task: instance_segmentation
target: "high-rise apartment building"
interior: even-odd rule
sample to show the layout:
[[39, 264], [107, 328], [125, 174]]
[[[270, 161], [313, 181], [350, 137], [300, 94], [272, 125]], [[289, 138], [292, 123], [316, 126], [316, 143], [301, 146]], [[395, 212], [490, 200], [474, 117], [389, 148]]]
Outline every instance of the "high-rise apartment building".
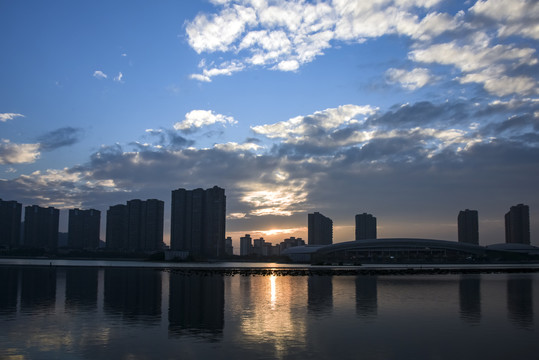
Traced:
[[479, 243], [478, 220], [478, 211], [467, 209], [459, 212], [458, 217], [458, 242], [467, 243], [478, 245]]
[[225, 253], [226, 202], [225, 190], [216, 186], [207, 190], [200, 189], [188, 190], [180, 188], [172, 191], [171, 218], [171, 250], [176, 251], [189, 251], [190, 255], [197, 257], [209, 258], [222, 257]]
[[69, 209], [68, 230], [68, 247], [74, 249], [96, 249], [99, 248], [101, 216], [101, 212], [95, 209], [83, 210], [77, 209]]
[[244, 237], [240, 237], [240, 256], [244, 256], [251, 255], [253, 252], [252, 239], [250, 235], [251, 234], [245, 234], [245, 236]]
[[225, 254], [231, 256], [233, 255], [233, 246], [232, 239], [231, 237], [227, 237], [225, 240]]
[[327, 245], [332, 244], [333, 238], [333, 223], [331, 219], [323, 215], [318, 212], [312, 214], [308, 214], [308, 245]]
[[59, 213], [59, 210], [52, 207], [45, 208], [35, 205], [25, 207], [24, 234], [24, 246], [31, 248], [43, 248], [49, 250], [56, 250], [58, 246]]
[[0, 198], [0, 248], [4, 248], [9, 249], [20, 246], [21, 221], [22, 209], [22, 204], [15, 201], [5, 201]]
[[355, 217], [355, 240], [377, 239], [377, 222], [376, 217], [370, 214], [364, 213], [362, 214], [357, 214]]
[[509, 212], [505, 214], [505, 231], [506, 243], [511, 243], [530, 244], [530, 231], [529, 212], [529, 208], [527, 205], [520, 204], [511, 207]]
[[154, 251], [162, 249], [163, 237], [164, 215], [164, 202], [156, 199], [149, 199], [145, 201], [135, 199], [127, 202], [127, 205], [119, 205], [111, 206], [107, 212], [107, 248], [119, 250], [138, 251]]
[[127, 223], [128, 218], [127, 213], [127, 206], [119, 203], [118, 205], [110, 206], [106, 215], [106, 247], [110, 250], [128, 250], [127, 241], [128, 228]]

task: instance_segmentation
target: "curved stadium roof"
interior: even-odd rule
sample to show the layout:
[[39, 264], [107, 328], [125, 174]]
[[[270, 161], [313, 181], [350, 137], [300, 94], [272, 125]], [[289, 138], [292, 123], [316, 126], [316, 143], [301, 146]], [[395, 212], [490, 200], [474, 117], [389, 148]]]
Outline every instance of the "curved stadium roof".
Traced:
[[387, 250], [391, 249], [400, 250], [411, 250], [415, 249], [422, 250], [430, 249], [435, 250], [449, 250], [463, 252], [478, 255], [483, 255], [487, 249], [482, 246], [452, 241], [429, 239], [405, 238], [386, 238], [382, 239], [359, 240], [332, 244], [318, 249], [317, 254], [327, 254], [335, 252], [350, 250]]

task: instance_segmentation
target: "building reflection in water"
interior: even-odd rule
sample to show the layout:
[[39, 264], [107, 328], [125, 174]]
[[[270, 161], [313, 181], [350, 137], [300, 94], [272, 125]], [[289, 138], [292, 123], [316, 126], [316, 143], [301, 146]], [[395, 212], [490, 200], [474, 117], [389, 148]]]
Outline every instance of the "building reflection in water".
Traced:
[[0, 267], [0, 283], [2, 287], [0, 290], [0, 315], [16, 314], [17, 309], [17, 305], [19, 273], [17, 269], [10, 268]]
[[161, 297], [162, 292], [161, 271], [151, 269], [137, 268], [106, 268], [104, 276], [104, 309], [109, 315], [118, 316], [127, 321], [140, 322], [148, 324], [155, 324], [159, 322], [161, 318]]
[[508, 316], [511, 322], [521, 328], [529, 330], [533, 330], [533, 285], [531, 276], [524, 275], [520, 277], [508, 278], [507, 283], [507, 302]]
[[211, 339], [221, 337], [224, 325], [224, 308], [225, 300], [224, 281], [223, 276], [219, 275], [202, 276], [193, 274], [188, 275], [171, 272], [169, 278], [169, 308], [168, 312], [169, 326], [169, 336], [175, 337], [183, 335], [187, 333], [210, 338]]
[[56, 287], [57, 273], [55, 268], [42, 268], [26, 267], [21, 269], [21, 310], [24, 311], [44, 311], [42, 310], [54, 311], [56, 299]]
[[355, 280], [356, 294], [356, 312], [357, 316], [364, 318], [374, 318], [377, 316], [378, 302], [377, 295], [378, 291], [377, 286], [377, 276], [368, 276], [358, 275]]
[[462, 320], [471, 324], [479, 324], [481, 317], [481, 279], [480, 275], [461, 275], [459, 282], [459, 295], [460, 313], [460, 317]]
[[65, 298], [66, 310], [71, 311], [91, 311], [97, 309], [98, 289], [98, 267], [79, 267], [66, 270], [66, 281]]
[[331, 314], [333, 307], [333, 293], [332, 276], [319, 276], [313, 275], [308, 277], [308, 312], [312, 315], [316, 316], [320, 315]]

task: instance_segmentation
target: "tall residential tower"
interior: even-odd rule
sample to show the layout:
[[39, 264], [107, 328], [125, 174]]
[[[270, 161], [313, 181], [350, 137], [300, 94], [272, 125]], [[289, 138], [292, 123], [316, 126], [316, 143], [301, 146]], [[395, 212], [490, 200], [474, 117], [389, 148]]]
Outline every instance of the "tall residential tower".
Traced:
[[20, 246], [21, 221], [22, 209], [22, 204], [15, 201], [5, 201], [0, 198], [0, 248], [5, 248], [9, 249]]
[[377, 239], [377, 222], [376, 217], [370, 214], [364, 213], [362, 214], [357, 214], [355, 217], [355, 240]]
[[333, 240], [333, 223], [331, 219], [323, 215], [318, 212], [312, 214], [308, 214], [308, 245], [327, 245], [332, 244]]
[[459, 212], [458, 217], [458, 242], [473, 244], [478, 245], [479, 243], [478, 220], [478, 211], [467, 209]]
[[35, 205], [25, 207], [24, 236], [24, 246], [31, 248], [43, 248], [49, 250], [56, 250], [58, 246], [59, 213], [59, 210], [53, 207], [46, 208]]
[[69, 209], [68, 230], [68, 247], [74, 249], [90, 249], [94, 250], [99, 248], [101, 216], [101, 212], [95, 209], [85, 210], [76, 209]]
[[529, 208], [527, 205], [520, 204], [511, 207], [509, 212], [505, 214], [505, 225], [506, 243], [511, 243], [530, 244], [530, 231], [529, 212]]
[[195, 257], [210, 258], [221, 257], [225, 255], [226, 198], [224, 189], [216, 186], [205, 190], [201, 189], [187, 190], [182, 188], [172, 191], [171, 216], [171, 237], [170, 242], [171, 250], [178, 251], [189, 251], [190, 255]]
[[149, 199], [145, 201], [135, 199], [127, 202], [127, 205], [119, 205], [111, 206], [107, 212], [107, 248], [117, 250], [140, 251], [154, 251], [162, 249], [163, 239], [164, 213], [164, 202], [156, 199]]

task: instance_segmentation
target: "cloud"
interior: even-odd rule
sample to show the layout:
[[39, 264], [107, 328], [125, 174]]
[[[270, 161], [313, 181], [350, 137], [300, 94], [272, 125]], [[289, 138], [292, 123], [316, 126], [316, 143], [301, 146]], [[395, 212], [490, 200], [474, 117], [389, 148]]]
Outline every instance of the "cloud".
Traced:
[[402, 87], [406, 88], [410, 90], [414, 90], [422, 87], [426, 85], [433, 80], [433, 76], [431, 75], [429, 70], [424, 68], [416, 68], [411, 71], [407, 71], [402, 69], [389, 68], [386, 72], [387, 81], [391, 83], [400, 83]]
[[[503, 219], [504, 212], [514, 203], [525, 202], [532, 208], [539, 206], [534, 196], [539, 175], [539, 125], [538, 121], [539, 103], [535, 98], [472, 103], [449, 100], [441, 103], [421, 102], [410, 104], [398, 104], [388, 110], [350, 104], [323, 110], [257, 128], [257, 134], [274, 143], [273, 147], [263, 148], [252, 139], [242, 143], [219, 143], [209, 148], [187, 147], [188, 135], [181, 137], [179, 146], [172, 141], [175, 129], [148, 129], [145, 134], [147, 142], [104, 146], [90, 156], [87, 162], [70, 168], [35, 172], [0, 181], [0, 191], [27, 203], [56, 204], [63, 207], [78, 206], [98, 208], [105, 211], [108, 206], [135, 198], [156, 198], [168, 200], [172, 189], [221, 186], [227, 190], [228, 231], [280, 228], [296, 228], [305, 223], [307, 211], [320, 211], [338, 223], [353, 223], [353, 214], [363, 211], [374, 213], [383, 225], [398, 221], [417, 225], [446, 223], [461, 208], [477, 207], [483, 219]], [[406, 236], [411, 229], [402, 228], [397, 236]], [[0, 154], [3, 164], [17, 163], [7, 162], [5, 153]], [[217, 116], [214, 111], [206, 111], [206, 117]], [[208, 124], [203, 120], [188, 129]], [[10, 142], [4, 140], [1, 149], [5, 149]], [[37, 143], [33, 152], [39, 154]], [[410, 204], [414, 204], [414, 211], [410, 212]]]
[[202, 127], [218, 123], [225, 125], [228, 124], [236, 124], [237, 122], [233, 117], [220, 114], [218, 114], [210, 110], [193, 110], [186, 114], [184, 120], [180, 122], [174, 123], [174, 129], [186, 132], [193, 131]]
[[210, 59], [213, 53], [220, 53], [213, 58], [218, 62], [202, 60], [200, 67], [202, 72], [190, 75], [191, 79], [211, 83], [213, 76], [230, 75], [256, 66], [278, 71], [297, 71], [305, 64], [324, 54], [324, 50], [347, 43], [360, 43], [387, 35], [405, 36], [411, 39], [408, 59], [422, 65], [409, 72], [396, 68], [388, 69], [386, 73], [389, 82], [398, 84], [412, 91], [430, 84], [434, 79], [425, 65], [447, 65], [456, 70], [451, 76], [462, 84], [476, 83], [481, 85], [488, 93], [501, 97], [514, 94], [527, 96], [539, 93], [537, 70], [539, 66], [535, 50], [522, 39], [539, 39], [539, 4], [530, 0], [480, 0], [468, 9], [463, 8], [455, 14], [436, 11], [439, 1], [413, 1], [391, 0], [378, 2], [347, 0], [308, 2], [302, 0], [269, 2], [265, 1], [233, 0], [215, 2], [216, 10], [213, 14], [200, 13], [185, 26], [189, 44], [199, 54], [207, 54]]
[[[362, 42], [367, 38], [374, 38], [389, 34], [402, 34], [418, 40], [428, 40], [458, 27], [461, 20], [442, 13], [428, 13], [422, 18], [410, 12], [419, 7], [429, 9], [438, 1], [420, 2], [410, 1], [362, 2], [343, 0], [334, 1], [306, 2], [300, 0], [276, 2], [237, 0], [215, 3], [221, 10], [213, 14], [200, 13], [191, 21], [187, 23], [186, 30], [189, 44], [199, 54], [220, 52], [233, 54], [234, 72], [243, 70], [248, 66], [264, 66], [274, 70], [285, 71], [296, 71], [304, 64], [312, 61], [318, 56], [323, 55], [325, 49], [332, 48], [332, 41], [349, 41]], [[220, 66], [203, 67], [203, 73], [190, 75], [192, 79], [209, 82], [214, 75], [230, 75], [231, 72], [221, 72], [217, 70], [230, 67], [224, 61]]]
[[482, 40], [469, 44], [459, 45], [456, 40], [448, 43], [437, 44], [411, 51], [409, 56], [413, 61], [425, 63], [435, 63], [445, 65], [451, 65], [459, 69], [464, 75], [458, 79], [462, 83], [468, 83], [472, 82], [482, 84], [487, 91], [499, 96], [503, 96], [515, 93], [523, 95], [537, 94], [537, 80], [530, 75], [511, 76], [511, 71], [524, 66], [529, 67], [539, 64], [535, 55], [535, 49], [518, 47], [511, 45], [491, 45], [487, 37]]
[[0, 122], [5, 122], [9, 120], [11, 120], [17, 117], [24, 117], [24, 115], [16, 113], [0, 113]]
[[107, 79], [108, 77], [105, 73], [99, 70], [96, 70], [95, 72], [94, 70], [93, 77], [100, 79]]
[[290, 216], [295, 212], [301, 209], [305, 204], [308, 194], [304, 189], [305, 185], [304, 181], [299, 180], [289, 182], [285, 185], [270, 186], [266, 183], [241, 183], [237, 185], [242, 189], [243, 194], [241, 198], [242, 202], [248, 204], [251, 209], [248, 215], [255, 216], [266, 216], [270, 215], [279, 216]]
[[117, 76], [112, 79], [116, 82], [122, 83], [124, 82], [123, 79], [123, 73], [121, 72], [119, 72]]
[[536, 1], [530, 0], [489, 0], [485, 1], [478, 1], [470, 8], [470, 12], [478, 16], [482, 16], [491, 20], [494, 20], [502, 24], [498, 29], [498, 36], [505, 37], [513, 35], [518, 35], [538, 40], [539, 38], [539, 28], [538, 24], [539, 16], [539, 5]]
[[40, 155], [39, 148], [40, 148], [39, 144], [18, 144], [12, 143], [6, 139], [2, 139], [0, 143], [0, 164], [14, 164], [33, 163], [38, 159]]
[[82, 129], [70, 127], [63, 127], [65, 128], [60, 128], [40, 136], [37, 140], [39, 142], [39, 146], [40, 150], [45, 151], [51, 151], [61, 147], [70, 146], [78, 142], [83, 133]]
[[313, 135], [322, 131], [324, 132], [352, 122], [358, 122], [357, 117], [371, 115], [378, 110], [370, 106], [347, 105], [343, 105], [336, 108], [330, 108], [322, 111], [318, 111], [311, 115], [305, 116], [300, 116], [284, 121], [273, 124], [255, 126], [251, 128], [255, 133], [272, 138], [296, 139], [305, 136]]
[[[212, 77], [219, 75], [229, 76], [236, 72], [240, 71], [244, 69], [244, 65], [236, 61], [228, 62], [223, 63], [218, 67], [204, 68], [202, 74], [191, 74], [189, 78], [205, 82], [211, 82]], [[205, 63], [204, 61], [202, 66], [205, 67]]]

